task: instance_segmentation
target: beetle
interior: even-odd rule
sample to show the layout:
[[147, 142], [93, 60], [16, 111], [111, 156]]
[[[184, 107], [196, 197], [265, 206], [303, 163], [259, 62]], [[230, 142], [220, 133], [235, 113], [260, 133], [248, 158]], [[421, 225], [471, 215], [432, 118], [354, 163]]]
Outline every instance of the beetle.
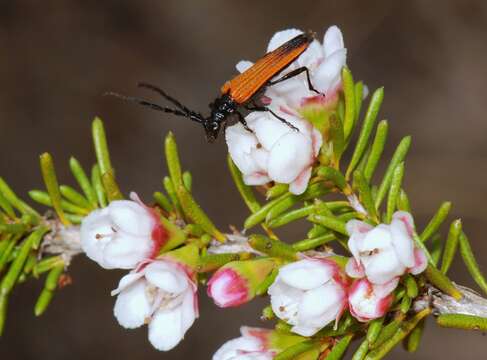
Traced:
[[156, 86], [142, 82], [137, 85], [156, 92], [174, 105], [175, 109], [159, 105], [140, 98], [122, 95], [111, 92], [107, 94], [147, 106], [155, 110], [188, 118], [203, 125], [208, 142], [213, 142], [217, 137], [222, 126], [226, 126], [226, 122], [231, 116], [236, 115], [238, 119], [247, 130], [251, 131], [248, 127], [244, 117], [239, 109], [243, 108], [253, 111], [267, 111], [287, 125], [297, 131], [298, 129], [267, 107], [257, 105], [255, 99], [266, 87], [271, 86], [296, 76], [305, 72], [308, 86], [311, 91], [321, 94], [312, 86], [308, 67], [300, 67], [275, 80], [271, 80], [276, 77], [305, 51], [314, 38], [313, 33], [307, 32], [296, 36], [259, 59], [249, 68], [225, 83], [221, 88], [221, 95], [210, 104], [210, 115], [206, 117], [188, 108]]

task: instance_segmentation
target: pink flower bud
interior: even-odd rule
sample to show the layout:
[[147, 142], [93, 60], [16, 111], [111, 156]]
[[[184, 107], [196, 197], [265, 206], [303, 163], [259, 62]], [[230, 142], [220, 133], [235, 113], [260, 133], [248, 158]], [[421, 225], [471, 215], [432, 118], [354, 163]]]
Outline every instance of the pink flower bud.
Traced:
[[261, 282], [267, 277], [274, 266], [274, 261], [266, 259], [261, 259], [250, 261], [237, 261], [229, 263], [218, 270], [211, 278], [208, 283], [207, 291], [208, 295], [212, 298], [219, 307], [232, 307], [239, 306], [249, 301], [254, 298], [256, 289]]
[[392, 280], [392, 282], [384, 285], [374, 285], [366, 279], [355, 280], [349, 291], [348, 300], [350, 313], [358, 320], [362, 322], [366, 322], [383, 316], [389, 309], [393, 299], [393, 295], [391, 293], [397, 285], [398, 280]]

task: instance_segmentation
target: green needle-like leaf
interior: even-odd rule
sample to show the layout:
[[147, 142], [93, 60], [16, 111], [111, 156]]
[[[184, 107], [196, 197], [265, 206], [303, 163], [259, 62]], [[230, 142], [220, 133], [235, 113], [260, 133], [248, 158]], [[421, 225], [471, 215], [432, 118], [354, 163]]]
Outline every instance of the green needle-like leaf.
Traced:
[[372, 131], [381, 105], [383, 100], [384, 92], [383, 88], [379, 88], [373, 94], [366, 114], [364, 120], [360, 134], [356, 144], [354, 152], [346, 173], [346, 178], [349, 179], [353, 171], [358, 164], [364, 153], [367, 147], [370, 135]]
[[63, 210], [61, 204], [61, 195], [54, 167], [53, 159], [49, 153], [45, 153], [40, 156], [40, 164], [43, 177], [46, 188], [49, 195], [51, 199], [52, 205], [61, 222], [65, 225], [70, 225], [70, 221], [66, 218]]
[[317, 174], [325, 181], [330, 181], [347, 195], [351, 194], [351, 190], [348, 185], [344, 177], [341, 172], [335, 169], [330, 167], [323, 166], [317, 169]]
[[419, 292], [418, 287], [416, 281], [413, 276], [412, 276], [408, 274], [404, 279], [404, 281], [406, 288], [406, 293], [408, 297], [413, 298], [413, 299], [417, 297]]
[[112, 170], [112, 168], [104, 127], [102, 120], [100, 118], [96, 117], [92, 123], [92, 134], [97, 161], [100, 169], [100, 173], [104, 174]]
[[411, 137], [407, 136], [402, 139], [395, 151], [387, 169], [384, 176], [376, 195], [375, 200], [376, 209], [379, 209], [382, 202], [389, 189], [392, 179], [393, 173], [398, 164], [404, 161], [410, 146], [411, 142]]
[[73, 157], [71, 157], [69, 161], [69, 165], [72, 173], [78, 183], [84, 194], [93, 208], [98, 207], [97, 195], [84, 170], [78, 160]]
[[97, 164], [93, 166], [91, 174], [91, 180], [92, 186], [96, 194], [97, 200], [97, 201], [101, 207], [106, 207], [107, 205], [106, 195], [102, 181], [101, 176], [100, 169], [98, 165], [99, 164]]
[[355, 119], [354, 124], [356, 124], [357, 123], [359, 118], [363, 100], [364, 88], [363, 81], [358, 81], [360, 82], [355, 83], [355, 90], [354, 88], [355, 94]]
[[[35, 201], [43, 205], [53, 207], [51, 198], [48, 193], [44, 191], [36, 190], [32, 190], [28, 192], [28, 193], [31, 198]], [[80, 215], [87, 215], [89, 212], [89, 210], [78, 206], [65, 200], [61, 200], [60, 204], [62, 209], [70, 213]], [[69, 215], [65, 213], [65, 216]]]
[[15, 213], [13, 208], [7, 200], [2, 194], [0, 191], [0, 208], [2, 208], [7, 215], [11, 218], [15, 218]]
[[157, 204], [162, 207], [165, 211], [169, 212], [169, 213], [173, 211], [173, 208], [169, 199], [161, 192], [154, 192], [153, 197]]
[[180, 185], [176, 187], [176, 193], [179, 200], [184, 213], [184, 214], [196, 224], [200, 225], [205, 231], [215, 237], [215, 239], [221, 242], [224, 242], [226, 238], [215, 226], [211, 220], [196, 202], [191, 195], [187, 190], [181, 182]]
[[276, 183], [266, 191], [266, 198], [267, 200], [276, 198], [276, 197], [280, 196], [288, 191], [290, 185], [286, 184]]
[[407, 337], [406, 342], [406, 350], [409, 352], [416, 352], [419, 347], [424, 330], [425, 324], [425, 318], [418, 323], [418, 324], [411, 332], [409, 336]]
[[44, 287], [35, 305], [34, 312], [36, 316], [40, 316], [44, 313], [51, 301], [54, 294], [54, 292], [58, 285], [59, 278], [63, 274], [64, 270], [64, 264], [60, 264], [50, 270], [49, 274], [47, 275]]
[[[345, 141], [343, 127], [341, 120], [333, 114], [329, 118], [329, 125], [328, 134], [329, 140], [332, 144], [333, 150], [333, 163], [336, 168], [338, 168], [340, 159], [342, 154], [345, 149]], [[324, 149], [324, 147], [321, 148]]]
[[109, 170], [109, 171], [102, 174], [102, 181], [105, 192], [109, 202], [117, 200], [122, 200], [123, 196], [117, 183], [114, 176], [113, 170]]
[[403, 322], [398, 330], [392, 337], [387, 340], [379, 347], [371, 351], [365, 358], [367, 360], [377, 360], [381, 359], [386, 355], [401, 341], [415, 328], [420, 321], [431, 313], [431, 309], [425, 309], [416, 314], [414, 317], [407, 321]]
[[387, 209], [385, 221], [386, 223], [390, 223], [392, 221], [392, 217], [395, 210], [396, 203], [400, 193], [402, 182], [404, 174], [404, 163], [401, 161], [395, 169], [393, 173], [387, 201]]
[[396, 205], [398, 210], [409, 212], [411, 212], [411, 209], [409, 199], [404, 189], [401, 189], [401, 190], [397, 199], [397, 203]]
[[59, 189], [60, 189], [61, 194], [69, 201], [76, 205], [86, 209], [90, 209], [93, 207], [92, 206], [88, 200], [81, 194], [71, 187], [66, 185], [61, 185]]
[[383, 317], [371, 321], [368, 328], [366, 338], [368, 342], [368, 346], [373, 345], [379, 336], [380, 333], [383, 327], [384, 318]]
[[462, 224], [461, 219], [457, 219], [451, 223], [446, 243], [442, 261], [441, 270], [442, 273], [445, 274], [447, 273], [452, 263], [456, 253], [458, 247], [459, 239], [460, 235], [462, 231]]
[[487, 331], [487, 318], [470, 315], [462, 314], [443, 314], [437, 317], [437, 324], [443, 327], [463, 329], [466, 330], [470, 330]]
[[176, 141], [173, 133], [169, 132], [165, 139], [165, 153], [169, 174], [173, 183], [176, 188], [181, 184], [183, 184], [182, 173], [181, 167]]
[[19, 199], [12, 189], [8, 185], [3, 178], [0, 177], [0, 192], [10, 205], [11, 205], [18, 210], [23, 214], [33, 215], [38, 218], [40, 214], [29, 206], [26, 203]]
[[381, 120], [378, 124], [375, 137], [373, 141], [371, 149], [369, 154], [367, 158], [366, 164], [364, 168], [364, 174], [366, 181], [370, 183], [371, 180], [384, 150], [388, 132], [388, 124], [387, 120]]
[[353, 179], [354, 181], [354, 186], [357, 188], [359, 195], [361, 203], [369, 215], [375, 222], [379, 223], [379, 218], [374, 203], [371, 190], [362, 172], [358, 170], [355, 170]]
[[177, 196], [175, 188], [172, 181], [170, 177], [166, 176], [163, 179], [163, 185], [170, 199], [178, 217], [180, 217], [182, 213], [181, 205]]
[[343, 124], [344, 134], [344, 138], [348, 139], [353, 129], [356, 117], [355, 114], [355, 90], [354, 83], [352, 75], [350, 71], [347, 67], [343, 67], [342, 72], [342, 83], [345, 101], [345, 116]]
[[226, 264], [233, 261], [239, 260], [239, 254], [231, 253], [224, 253], [220, 254], [208, 254], [200, 257], [196, 270], [201, 273], [210, 272], [214, 271]]
[[471, 275], [475, 281], [483, 291], [487, 294], [487, 282], [481, 271], [479, 266], [472, 251], [468, 238], [463, 231], [459, 236], [460, 252], [468, 270]]
[[434, 216], [430, 221], [424, 230], [419, 236], [422, 242], [424, 242], [436, 232], [437, 232], [439, 228], [449, 214], [451, 207], [451, 202], [443, 202], [437, 212]]
[[192, 175], [189, 171], [185, 171], [182, 175], [183, 183], [187, 190], [190, 192], [192, 191]]
[[[290, 360], [295, 359], [300, 355], [318, 346], [315, 342], [309, 341], [304, 341], [302, 342], [294, 345], [277, 354], [274, 358], [274, 360]], [[327, 360], [330, 360], [329, 356]]]
[[346, 223], [343, 221], [337, 218], [323, 215], [310, 215], [309, 219], [313, 222], [332, 230], [347, 236], [349, 235], [346, 229]]
[[330, 353], [327, 355], [326, 359], [329, 360], [341, 360], [346, 351], [354, 335], [350, 334], [345, 336], [336, 343]]
[[268, 237], [261, 235], [256, 234], [250, 236], [249, 245], [256, 250], [264, 253], [272, 257], [281, 258], [286, 260], [295, 261], [297, 258], [297, 252], [293, 248], [293, 247], [281, 241], [272, 239]]
[[366, 338], [360, 345], [352, 357], [352, 360], [363, 360], [369, 350], [369, 342]]
[[327, 234], [319, 236], [314, 238], [306, 239], [299, 241], [293, 244], [292, 246], [296, 251], [300, 251], [300, 252], [308, 250], [314, 249], [317, 247], [325, 244], [336, 239], [336, 236], [332, 233], [327, 233]]
[[256, 199], [254, 194], [251, 188], [244, 183], [243, 180], [242, 175], [240, 171], [234, 163], [229, 154], [227, 157], [227, 164], [229, 168], [232, 177], [241, 196], [249, 209], [253, 213], [257, 212], [261, 207], [260, 203]]
[[447, 277], [432, 265], [428, 265], [428, 266], [425, 272], [426, 277], [430, 283], [445, 293], [453, 297], [454, 299], [459, 300], [462, 298], [462, 294], [455, 286], [448, 277]]

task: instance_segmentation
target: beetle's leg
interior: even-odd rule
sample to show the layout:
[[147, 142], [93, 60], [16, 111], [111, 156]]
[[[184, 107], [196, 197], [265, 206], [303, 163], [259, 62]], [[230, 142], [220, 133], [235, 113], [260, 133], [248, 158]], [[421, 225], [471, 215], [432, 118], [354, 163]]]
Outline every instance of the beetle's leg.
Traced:
[[255, 106], [251, 107], [247, 105], [245, 108], [250, 111], [264, 111], [269, 112], [275, 117], [282, 122], [294, 130], [298, 131], [299, 133], [299, 129], [293, 125], [285, 119], [279, 116], [274, 112], [270, 109], [266, 107], [262, 106]]
[[268, 82], [268, 86], [271, 86], [279, 83], [294, 77], [304, 72], [306, 73], [307, 82], [309, 90], [317, 93], [318, 94], [322, 94], [314, 88], [311, 82], [309, 70], [307, 67], [300, 67], [290, 72], [278, 79], [273, 81]]
[[253, 130], [249, 128], [247, 123], [244, 117], [241, 113], [237, 111], [236, 113], [238, 117], [238, 121], [242, 124], [245, 129], [250, 132], [253, 133]]

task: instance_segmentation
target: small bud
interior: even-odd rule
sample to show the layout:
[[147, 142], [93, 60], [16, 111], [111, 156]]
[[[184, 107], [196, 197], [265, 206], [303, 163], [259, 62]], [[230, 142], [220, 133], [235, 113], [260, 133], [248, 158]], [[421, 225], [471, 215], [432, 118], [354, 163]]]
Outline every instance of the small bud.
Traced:
[[274, 261], [267, 259], [257, 259], [259, 260], [237, 261], [231, 262], [223, 266], [213, 275], [209, 281], [207, 290], [208, 294], [218, 306], [223, 308], [228, 307], [234, 307], [239, 306], [251, 300], [255, 297], [257, 288], [271, 272], [275, 265]]

